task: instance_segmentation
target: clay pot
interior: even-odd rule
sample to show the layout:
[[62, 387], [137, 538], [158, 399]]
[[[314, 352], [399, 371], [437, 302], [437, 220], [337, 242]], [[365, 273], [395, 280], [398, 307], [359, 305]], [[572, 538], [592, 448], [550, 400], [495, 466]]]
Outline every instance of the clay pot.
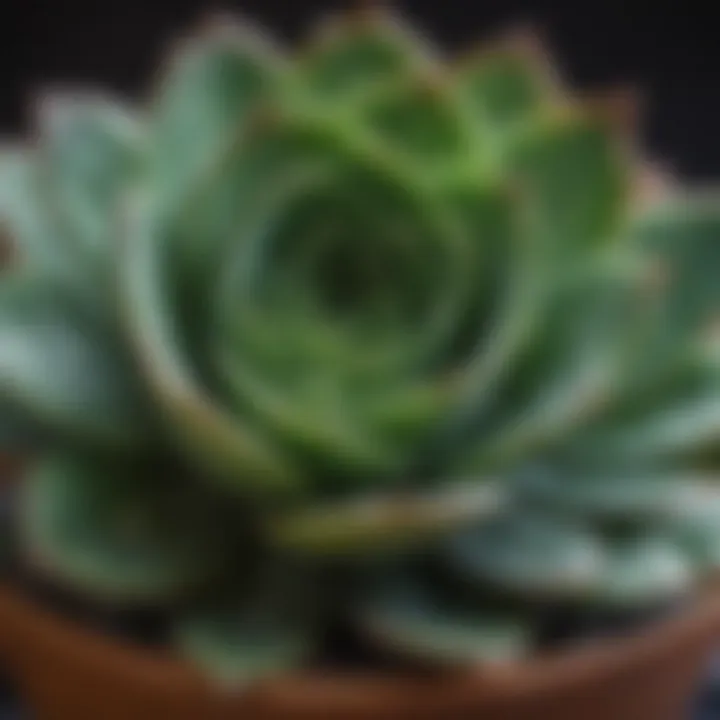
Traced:
[[0, 588], [0, 648], [6, 669], [17, 684], [37, 720], [289, 720], [396, 720], [400, 718], [449, 720], [453, 718], [495, 720], [683, 720], [710, 655], [720, 637], [720, 590], [708, 591], [681, 614], [633, 637], [601, 641], [575, 651], [511, 666], [482, 669], [434, 679], [314, 675], [282, 678], [234, 695], [209, 686], [195, 670], [175, 658], [96, 635], [40, 607], [10, 587]]

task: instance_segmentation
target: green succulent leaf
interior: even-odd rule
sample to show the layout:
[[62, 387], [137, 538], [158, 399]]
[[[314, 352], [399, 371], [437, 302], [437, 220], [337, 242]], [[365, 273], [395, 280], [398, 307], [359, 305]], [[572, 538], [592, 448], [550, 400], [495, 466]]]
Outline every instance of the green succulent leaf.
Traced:
[[182, 353], [172, 317], [166, 307], [167, 297], [163, 296], [162, 252], [154, 232], [152, 215], [141, 198], [128, 210], [127, 229], [121, 249], [123, 255], [119, 267], [124, 319], [141, 366], [162, 412], [184, 453], [190, 454], [192, 460], [202, 462], [205, 469], [238, 487], [254, 487], [260, 490], [272, 491], [293, 489], [298, 481], [297, 472], [281, 454], [280, 449], [272, 445], [259, 430], [231, 415], [224, 407], [214, 404], [208, 393], [203, 391]]
[[705, 476], [697, 472], [647, 468], [643, 470], [631, 467], [608, 469], [596, 466], [566, 468], [550, 465], [549, 467], [531, 468], [517, 480], [518, 490], [527, 501], [531, 501], [547, 508], [555, 508], [573, 516], [599, 522], [628, 522], [640, 527], [646, 526], [650, 523], [667, 522], [677, 514], [679, 507], [686, 503], [688, 495], [692, 495], [697, 484], [704, 480]]
[[433, 84], [431, 80], [418, 81], [413, 84], [402, 83], [397, 87], [391, 87], [368, 103], [365, 122], [372, 133], [384, 143], [391, 152], [396, 152], [408, 162], [430, 172], [447, 171], [467, 161], [467, 155], [473, 148], [450, 94], [439, 84]]
[[647, 254], [648, 261], [659, 276], [655, 289], [656, 299], [654, 320], [643, 339], [645, 343], [644, 363], [638, 371], [652, 378], [681, 362], [695, 359], [713, 338], [720, 308], [720, 294], [712, 269], [720, 259], [720, 210], [714, 193], [697, 195], [680, 196], [647, 213], [637, 221], [634, 228], [634, 240]]
[[309, 507], [285, 512], [270, 523], [269, 533], [273, 542], [285, 550], [322, 556], [380, 553], [424, 544], [431, 539], [463, 525], [477, 523], [500, 512], [508, 500], [498, 484], [489, 480], [476, 479], [453, 485], [449, 483], [434, 492], [400, 492], [395, 495], [387, 494], [315, 504]]
[[178, 642], [183, 653], [207, 672], [211, 678], [225, 686], [235, 687], [242, 686], [297, 669], [306, 661], [312, 649], [312, 638], [305, 628], [290, 627], [280, 621], [246, 614], [241, 610], [196, 616], [185, 621], [178, 627]]
[[212, 167], [241, 135], [264, 102], [273, 95], [280, 82], [283, 71], [283, 58], [271, 41], [248, 23], [228, 17], [218, 17], [208, 24], [205, 30], [180, 45], [165, 69], [154, 97], [150, 123], [150, 134], [152, 161], [157, 184], [156, 190], [162, 196], [161, 207], [180, 201], [197, 180]]
[[530, 652], [533, 640], [532, 626], [528, 619], [479, 607], [465, 606], [443, 597], [420, 578], [398, 571], [381, 580], [375, 581], [357, 611], [358, 624], [374, 644], [395, 656], [443, 665], [506, 662], [519, 660]]
[[609, 434], [600, 445], [600, 450], [633, 460], [648, 461], [698, 457], [703, 450], [715, 447], [720, 436], [720, 392], [714, 387], [705, 394], [677, 401], [666, 407], [657, 408], [654, 414], [638, 419], [631, 425]]
[[75, 304], [68, 302], [40, 277], [28, 272], [5, 278], [0, 290], [0, 396], [42, 426], [63, 433], [77, 441], [130, 449], [143, 445], [149, 421], [147, 412], [134, 371], [114, 338], [85, 321]]
[[679, 548], [692, 563], [694, 567], [704, 573], [716, 571], [720, 565], [720, 495], [714, 478], [706, 478], [693, 484], [685, 494], [682, 501], [677, 504], [675, 513], [669, 525], [670, 535], [676, 542]]
[[107, 285], [103, 286], [79, 259], [73, 248], [54, 219], [51, 211], [50, 192], [46, 169], [38, 151], [34, 149], [12, 147], [0, 149], [0, 234], [2, 247], [7, 247], [12, 267], [21, 267], [41, 278], [45, 284], [67, 299], [71, 299], [81, 304], [81, 314], [95, 318], [105, 309]]
[[46, 459], [30, 470], [24, 479], [20, 504], [20, 533], [28, 560], [61, 583], [67, 583], [100, 600], [121, 603], [163, 603], [209, 579], [222, 567], [224, 530], [217, 525], [220, 514], [213, 513], [208, 498], [181, 484], [179, 478], [155, 477], [153, 472], [169, 472], [113, 459], [96, 460], [56, 457]]
[[558, 116], [551, 114], [532, 128], [513, 148], [510, 162], [518, 178], [521, 190], [527, 193], [533, 214], [533, 232], [537, 234], [537, 240], [547, 248], [547, 267], [558, 273], [568, 272], [570, 264], [587, 259], [617, 239], [622, 229], [622, 222], [626, 219], [629, 182], [629, 167], [623, 150], [609, 128], [591, 116], [569, 112]]
[[40, 174], [36, 151], [16, 145], [0, 149], [0, 231], [8, 240], [12, 254], [17, 256], [21, 262], [29, 264], [51, 274], [67, 272], [67, 264], [63, 257], [63, 250], [57, 241], [57, 235], [49, 221], [41, 192]]
[[595, 600], [606, 605], [628, 607], [651, 606], [659, 601], [676, 599], [691, 589], [694, 578], [693, 567], [688, 558], [670, 536], [653, 536], [646, 533], [638, 537], [609, 542], [607, 568]]
[[512, 468], [513, 464], [567, 443], [570, 436], [602, 414], [605, 405], [612, 396], [628, 355], [628, 349], [639, 320], [638, 304], [639, 294], [634, 271], [618, 270], [612, 264], [557, 290], [548, 305], [546, 317], [538, 322], [535, 341], [520, 354], [497, 395], [486, 426], [461, 457], [461, 466], [475, 472], [486, 472], [492, 468]]
[[299, 69], [305, 85], [315, 98], [342, 104], [352, 100], [364, 100], [378, 87], [382, 87], [396, 79], [418, 74], [432, 66], [433, 54], [428, 45], [418, 33], [400, 18], [382, 10], [375, 9], [361, 11], [355, 14], [347, 13], [333, 16], [325, 22], [299, 59]]
[[120, 199], [141, 169], [141, 157], [145, 148], [142, 128], [137, 118], [118, 102], [106, 97], [84, 93], [70, 94], [46, 95], [40, 107], [40, 162], [43, 181], [46, 185], [46, 205], [56, 233], [64, 240], [63, 247], [79, 263], [86, 263], [88, 272], [97, 267], [97, 257], [107, 262], [111, 257], [110, 247], [115, 235]]
[[473, 117], [477, 119], [480, 129], [495, 144], [506, 142], [539, 114], [553, 98], [553, 84], [542, 60], [508, 45], [473, 55], [463, 63], [457, 76], [458, 90]]
[[205, 670], [212, 680], [235, 689], [281, 674], [295, 671], [312, 659], [319, 646], [317, 619], [317, 596], [312, 573], [302, 567], [267, 559], [259, 574], [249, 576], [244, 583], [237, 583], [234, 590], [219, 590], [214, 598], [182, 614], [176, 623], [175, 638], [181, 652]]
[[605, 555], [602, 543], [590, 532], [577, 523], [528, 511], [518, 511], [455, 534], [447, 541], [446, 552], [448, 566], [464, 582], [483, 587], [500, 588], [525, 598], [548, 599], [553, 598], [588, 597], [602, 581], [604, 571]]

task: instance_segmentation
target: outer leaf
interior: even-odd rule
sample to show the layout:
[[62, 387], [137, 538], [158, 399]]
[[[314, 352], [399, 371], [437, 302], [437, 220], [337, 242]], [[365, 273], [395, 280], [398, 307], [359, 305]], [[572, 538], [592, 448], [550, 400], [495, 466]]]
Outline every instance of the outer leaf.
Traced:
[[605, 124], [579, 112], [569, 111], [558, 116], [549, 115], [530, 130], [512, 151], [512, 164], [534, 210], [534, 235], [547, 249], [546, 261], [554, 273], [565, 273], [574, 262], [588, 258], [593, 251], [605, 247], [619, 236], [626, 218], [629, 183], [629, 159], [623, 155], [623, 149]]
[[540, 47], [536, 39], [531, 36], [517, 36], [502, 41], [487, 51], [472, 54], [462, 62], [458, 70], [456, 81], [458, 94], [468, 113], [473, 119], [479, 134], [487, 138], [483, 148], [496, 161], [501, 160], [516, 135], [554, 101], [559, 99], [559, 82], [552, 72], [549, 58]]
[[212, 576], [221, 565], [222, 529], [217, 524], [220, 515], [208, 514], [207, 498], [191, 491], [174, 478], [152, 477], [153, 469], [111, 460], [82, 462], [66, 458], [53, 458], [30, 471], [24, 482], [20, 511], [24, 552], [46, 573], [104, 601], [152, 603], [166, 601]]
[[635, 461], [642, 460], [681, 458], [688, 459], [716, 446], [720, 435], [720, 393], [716, 387], [710, 387], [704, 396], [690, 398], [674, 402], [667, 407], [656, 408], [654, 413], [642, 418], [636, 418], [634, 422], [616, 432], [598, 438], [596, 445], [597, 451], [612, 453], [617, 457], [624, 457]]
[[652, 289], [654, 296], [654, 315], [648, 317], [642, 336], [642, 352], [637, 363], [630, 368], [631, 380], [643, 386], [663, 380], [680, 367], [708, 359], [702, 355], [716, 336], [717, 321], [720, 311], [720, 292], [713, 269], [720, 260], [720, 212], [715, 194], [698, 194], [685, 197], [680, 196], [640, 217], [633, 230], [633, 239], [647, 256], [647, 260], [656, 271], [657, 281]]
[[480, 662], [505, 662], [518, 660], [530, 651], [533, 638], [532, 627], [526, 619], [477, 607], [460, 606], [447, 600], [418, 578], [406, 577], [399, 571], [370, 589], [358, 612], [358, 621], [363, 631], [378, 645], [394, 655], [436, 664], [476, 664]]
[[614, 542], [610, 545], [608, 566], [596, 599], [603, 604], [618, 606], [651, 606], [662, 600], [674, 599], [690, 589], [694, 579], [693, 567], [687, 558], [670, 537], [654, 537], [646, 535], [640, 538]]
[[209, 677], [225, 686], [237, 688], [286, 672], [298, 669], [307, 660], [313, 649], [311, 633], [306, 628], [290, 626], [281, 620], [249, 614], [237, 610], [201, 615], [184, 620], [178, 627], [178, 642], [182, 652], [208, 673]]
[[165, 71], [155, 98], [151, 121], [151, 146], [159, 190], [167, 202], [180, 199], [196, 179], [221, 157], [260, 105], [276, 88], [282, 68], [280, 55], [257, 29], [229, 18], [218, 18], [202, 33], [196, 35], [178, 49]]
[[36, 154], [29, 149], [18, 147], [7, 147], [0, 150], [0, 230], [7, 238], [13, 253], [17, 255], [21, 261], [29, 262], [35, 267], [53, 272], [66, 270], [62, 255], [62, 249], [57, 243], [57, 237], [48, 221], [47, 213], [42, 201], [40, 179]]
[[59, 93], [44, 97], [40, 107], [41, 161], [50, 216], [55, 222], [55, 232], [65, 240], [64, 245], [89, 273], [88, 260], [99, 253], [109, 261], [109, 244], [114, 238], [120, 196], [140, 170], [140, 153], [144, 148], [141, 128], [130, 112], [115, 101], [98, 95]]
[[299, 566], [265, 558], [259, 576], [249, 577], [244, 587], [238, 582], [235, 591], [222, 591], [208, 603], [203, 603], [181, 616], [176, 627], [176, 639], [181, 651], [207, 672], [210, 678], [227, 686], [238, 688], [282, 673], [296, 670], [310, 659], [318, 646], [316, 596], [312, 573]]
[[30, 268], [33, 273], [43, 276], [46, 284], [54, 287], [68, 297], [81, 301], [84, 305], [83, 314], [94, 315], [98, 301], [97, 282], [78, 262], [73, 250], [54, 223], [48, 208], [48, 189], [43, 176], [43, 169], [36, 152], [19, 148], [0, 149], [0, 232], [3, 236], [2, 246], [7, 243], [13, 264]]
[[558, 445], [567, 444], [569, 434], [574, 433], [601, 413], [605, 404], [614, 391], [639, 321], [639, 292], [632, 267], [622, 272], [611, 267], [596, 269], [594, 275], [579, 277], [556, 290], [546, 309], [546, 317], [538, 319], [535, 342], [522, 352], [501, 388], [483, 431], [470, 444], [469, 467], [477, 471], [507, 466]]
[[644, 526], [649, 522], [666, 522], [675, 515], [702, 478], [698, 473], [654, 469], [638, 470], [633, 468], [608, 470], [592, 466], [587, 468], [583, 462], [583, 467], [570, 469], [558, 466], [531, 468], [518, 479], [518, 489], [526, 500], [538, 503], [545, 507], [552, 507], [577, 517], [582, 517], [592, 521], [622, 521]]
[[681, 549], [698, 569], [704, 572], [715, 572], [720, 566], [720, 494], [714, 482], [699, 483], [687, 494], [682, 503], [678, 503], [675, 520], [671, 525], [672, 535]]
[[498, 588], [529, 598], [553, 598], [586, 597], [602, 582], [605, 558], [603, 546], [591, 533], [572, 523], [553, 517], [519, 512], [456, 534], [447, 543], [447, 559], [454, 572], [466, 581], [477, 585]]
[[116, 344], [105, 332], [85, 322], [73, 305], [58, 298], [52, 289], [39, 278], [27, 274], [6, 278], [0, 290], [0, 396], [44, 427], [65, 433], [76, 439], [116, 447], [135, 447], [145, 442], [148, 426], [146, 410], [133, 370]]

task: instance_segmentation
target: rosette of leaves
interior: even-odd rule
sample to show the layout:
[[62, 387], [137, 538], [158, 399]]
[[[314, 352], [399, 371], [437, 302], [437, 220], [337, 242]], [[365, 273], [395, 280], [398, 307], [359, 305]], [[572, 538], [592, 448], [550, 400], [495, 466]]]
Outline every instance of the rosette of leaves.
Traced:
[[[88, 93], [54, 95], [40, 104], [37, 141], [0, 154], [0, 221], [13, 253], [0, 283], [0, 401], [4, 444], [32, 452], [37, 461], [24, 479], [18, 512], [25, 555], [53, 577], [107, 603], [166, 607], [182, 647], [223, 678], [236, 681], [297, 667], [315, 658], [330, 617], [341, 617], [383, 651], [406, 658], [456, 663], [516, 656], [532, 649], [538, 618], [550, 602], [620, 609], [676, 597], [720, 557], [720, 535], [705, 494], [712, 493], [711, 452], [719, 432], [716, 267], [720, 214], [711, 198], [674, 194], [649, 209], [637, 192], [644, 171], [635, 149], [604, 104], [583, 102], [562, 89], [543, 55], [511, 41], [456, 62], [445, 59], [407, 24], [385, 12], [366, 11], [331, 21], [301, 52], [291, 56], [245, 23], [226, 18], [196, 33], [171, 56], [148, 103], [138, 107]], [[331, 578], [351, 578], [339, 591]]]

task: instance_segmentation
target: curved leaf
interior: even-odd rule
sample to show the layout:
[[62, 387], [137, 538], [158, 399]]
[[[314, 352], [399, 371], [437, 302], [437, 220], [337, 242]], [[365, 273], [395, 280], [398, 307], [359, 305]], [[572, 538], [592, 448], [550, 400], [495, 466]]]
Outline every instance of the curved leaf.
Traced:
[[475, 664], [479, 662], [505, 662], [519, 660], [530, 652], [533, 640], [532, 626], [527, 619], [485, 608], [461, 605], [451, 602], [418, 578], [404, 577], [401, 570], [379, 582], [368, 591], [357, 612], [358, 624], [371, 641], [392, 654], [436, 664]]
[[497, 588], [525, 598], [552, 599], [589, 596], [603, 580], [605, 559], [603, 544], [590, 532], [558, 517], [544, 516], [527, 512], [514, 513], [455, 534], [447, 542], [445, 556], [452, 571], [462, 580], [473, 585]]
[[282, 57], [269, 40], [256, 28], [229, 17], [217, 17], [202, 30], [180, 45], [163, 71], [154, 99], [150, 120], [150, 144], [157, 190], [162, 195], [161, 206], [178, 201], [199, 177], [217, 162], [248, 125], [253, 113], [274, 91], [282, 73]]
[[318, 631], [313, 577], [297, 566], [275, 565], [271, 558], [261, 570], [260, 576], [248, 578], [246, 586], [234, 591], [221, 591], [211, 602], [203, 603], [181, 615], [176, 624], [175, 637], [180, 650], [203, 669], [212, 680], [235, 689], [297, 669], [312, 659], [319, 646], [320, 636]]
[[720, 566], [720, 493], [714, 481], [696, 484], [685, 496], [682, 502], [677, 505], [675, 516], [670, 526], [671, 536], [697, 569], [701, 572], [715, 572]]
[[633, 267], [617, 269], [612, 267], [596, 269], [591, 276], [575, 280], [555, 292], [546, 309], [546, 317], [538, 319], [534, 343], [521, 354], [500, 388], [483, 432], [479, 433], [460, 460], [472, 470], [480, 472], [499, 467], [511, 467], [513, 463], [568, 443], [570, 437], [603, 413], [604, 407], [612, 397], [626, 360], [634, 333], [641, 318], [638, 309], [638, 289]]
[[594, 251], [605, 248], [619, 237], [628, 214], [629, 160], [607, 127], [590, 115], [569, 112], [566, 116], [550, 116], [532, 128], [513, 150], [511, 166], [532, 207], [533, 213], [533, 236], [545, 247], [547, 268], [561, 277], [564, 273], [577, 268], [576, 261], [586, 261]]
[[44, 283], [64, 296], [82, 302], [82, 314], [94, 316], [99, 299], [98, 284], [96, 280], [78, 260], [66, 238], [54, 222], [49, 207], [49, 193], [43, 167], [37, 151], [16, 147], [0, 149], [0, 232], [3, 248], [6, 242], [12, 267], [20, 266], [43, 278]]
[[108, 97], [77, 92], [44, 96], [40, 108], [40, 162], [43, 175], [48, 215], [54, 222], [55, 232], [66, 240], [63, 244], [78, 262], [86, 264], [86, 272], [93, 272], [97, 255], [107, 263], [111, 258], [110, 245], [113, 240], [121, 195], [133, 181], [141, 169], [141, 155], [145, 148], [142, 128], [129, 109]]
[[43, 278], [26, 274], [5, 278], [0, 288], [0, 396], [43, 426], [65, 433], [78, 440], [128, 448], [144, 445], [149, 425], [147, 411], [134, 371], [115, 341], [105, 332], [85, 321], [75, 306], [56, 294]]
[[286, 672], [298, 669], [307, 659], [313, 648], [311, 635], [303, 628], [288, 627], [284, 624], [252, 616], [244, 617], [236, 611], [204, 615], [185, 620], [178, 628], [178, 643], [182, 652], [208, 673], [209, 677], [225, 686], [237, 688]]
[[126, 233], [123, 238], [119, 268], [123, 315], [141, 367], [171, 430], [182, 445], [182, 450], [236, 488], [251, 487], [261, 491], [285, 491], [297, 487], [297, 471], [277, 446], [273, 445], [260, 430], [215, 404], [198, 383], [182, 352], [173, 319], [166, 305], [167, 288], [162, 285], [161, 254], [156, 229], [142, 197], [134, 207], [128, 209]]
[[483, 49], [463, 59], [456, 75], [457, 92], [468, 114], [473, 120], [478, 134], [484, 137], [482, 149], [496, 164], [504, 159], [506, 153], [519, 133], [531, 122], [540, 116], [547, 107], [559, 99], [559, 83], [552, 70], [550, 58], [542, 52], [534, 37], [508, 37], [488, 49]]
[[333, 16], [322, 25], [299, 59], [301, 78], [314, 97], [342, 104], [353, 99], [365, 99], [376, 86], [383, 86], [392, 79], [418, 73], [432, 67], [433, 53], [427, 42], [402, 19], [384, 10], [373, 8], [351, 13], [347, 12]]
[[158, 469], [108, 460], [100, 461], [51, 458], [29, 471], [23, 482], [20, 509], [20, 531], [27, 557], [43, 572], [105, 601], [152, 603], [174, 600], [180, 593], [208, 579], [222, 567], [223, 529], [217, 525], [221, 513], [213, 513], [207, 497], [183, 486], [176, 478], [153, 477]]
[[390, 548], [404, 547], [422, 544], [431, 538], [463, 525], [479, 522], [500, 512], [505, 503], [504, 492], [495, 482], [478, 480], [453, 485], [449, 483], [437, 491], [388, 494], [375, 498], [366, 496], [360, 498], [314, 505], [308, 508], [290, 511], [272, 520], [269, 531], [272, 541], [281, 547], [296, 552], [305, 552], [320, 556], [353, 553], [383, 552]]
[[656, 469], [637, 470], [632, 468], [608, 470], [598, 467], [576, 468], [554, 467], [531, 468], [523, 473], [517, 482], [517, 489], [528, 502], [540, 503], [544, 507], [553, 507], [573, 516], [599, 522], [620, 520], [642, 525], [650, 521], [666, 521], [674, 516], [703, 477], [697, 473]]
[[608, 566], [594, 601], [607, 605], [631, 607], [636, 606], [652, 606], [663, 600], [670, 600], [680, 596], [691, 589], [695, 578], [691, 563], [671, 537], [644, 535], [640, 537], [623, 540], [610, 541], [608, 549]]

